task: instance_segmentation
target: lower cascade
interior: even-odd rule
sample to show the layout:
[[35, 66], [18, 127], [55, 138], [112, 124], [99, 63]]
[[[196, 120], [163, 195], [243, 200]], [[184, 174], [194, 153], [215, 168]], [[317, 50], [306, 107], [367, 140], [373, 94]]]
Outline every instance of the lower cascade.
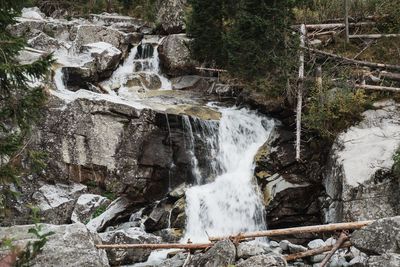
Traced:
[[217, 236], [233, 234], [247, 231], [262, 230], [266, 228], [263, 205], [260, 195], [252, 179], [254, 168], [253, 160], [259, 148], [269, 136], [273, 128], [274, 122], [246, 109], [230, 108], [221, 108], [220, 111], [222, 115], [216, 136], [209, 136], [208, 139], [218, 139], [217, 155], [209, 160], [209, 164], [218, 170], [212, 173], [219, 173], [213, 182], [205, 184], [198, 184], [186, 190], [186, 198], [187, 204], [186, 208], [187, 220], [186, 233], [181, 242], [185, 242], [189, 239], [193, 242], [203, 242], [208, 240], [208, 236]]

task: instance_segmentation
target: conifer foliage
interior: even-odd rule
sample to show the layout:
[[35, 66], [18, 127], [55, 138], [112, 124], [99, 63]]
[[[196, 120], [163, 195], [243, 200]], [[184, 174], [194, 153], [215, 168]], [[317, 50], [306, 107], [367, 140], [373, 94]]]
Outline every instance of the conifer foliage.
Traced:
[[24, 0], [0, 0], [0, 190], [0, 212], [4, 204], [4, 187], [11, 183], [16, 183], [19, 174], [18, 159], [26, 143], [26, 138], [29, 134], [33, 123], [38, 119], [41, 107], [45, 100], [45, 95], [42, 87], [33, 85], [39, 80], [43, 79], [48, 71], [53, 60], [51, 55], [45, 56], [39, 60], [32, 63], [23, 65], [19, 63], [16, 58], [24, 47], [26, 43], [24, 39], [15, 37], [7, 30], [7, 26], [16, 22], [15, 19], [24, 4]]

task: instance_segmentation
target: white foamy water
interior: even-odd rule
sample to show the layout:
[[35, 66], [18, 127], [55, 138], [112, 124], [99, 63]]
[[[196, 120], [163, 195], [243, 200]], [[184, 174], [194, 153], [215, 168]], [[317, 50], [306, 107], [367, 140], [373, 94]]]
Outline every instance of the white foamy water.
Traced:
[[266, 228], [262, 201], [256, 186], [253, 182], [254, 158], [259, 148], [267, 139], [273, 127], [273, 121], [259, 116], [255, 113], [245, 109], [225, 108], [220, 109], [222, 116], [217, 136], [209, 136], [210, 139], [218, 138], [218, 153], [215, 158], [210, 158], [210, 163], [220, 168], [220, 173], [212, 183], [194, 186], [186, 190], [186, 209], [187, 221], [186, 232], [182, 242], [186, 242], [189, 238], [192, 242], [201, 242], [208, 241], [208, 236], [218, 236], [234, 234], [246, 231], [262, 230]]

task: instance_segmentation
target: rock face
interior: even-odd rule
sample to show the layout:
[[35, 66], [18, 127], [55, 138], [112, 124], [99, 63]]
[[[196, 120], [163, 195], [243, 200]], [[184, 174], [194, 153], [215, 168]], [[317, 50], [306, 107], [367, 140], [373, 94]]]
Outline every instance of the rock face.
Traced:
[[[160, 243], [160, 238], [150, 234], [148, 234], [139, 228], [129, 228], [124, 230], [119, 230], [102, 233], [101, 232], [100, 236], [104, 244], [127, 244], [156, 243]], [[132, 250], [120, 249], [112, 249], [106, 251], [109, 259], [110, 264], [113, 266], [125, 264], [129, 264], [146, 261], [152, 250], [144, 249], [136, 249]]]
[[229, 240], [224, 240], [217, 243], [204, 254], [198, 254], [193, 256], [187, 266], [194, 267], [200, 266], [209, 267], [227, 266], [235, 263], [236, 253], [236, 249], [234, 244]]
[[[49, 239], [44, 246], [42, 251], [35, 257], [30, 266], [39, 267], [64, 266], [79, 267], [83, 266], [88, 267], [108, 267], [109, 265], [106, 252], [102, 250], [98, 250], [95, 246], [95, 244], [99, 243], [99, 237], [89, 232], [83, 224], [79, 223], [67, 225], [43, 225], [42, 233], [46, 233], [51, 231], [55, 233], [47, 238]], [[0, 228], [0, 237], [8, 237], [13, 238], [13, 243], [16, 245], [24, 246], [30, 241], [35, 241], [35, 237], [27, 231], [34, 226], [30, 225], [24, 225], [22, 226], [16, 226]], [[0, 252], [0, 258], [8, 252], [1, 249]]]
[[400, 245], [398, 241], [400, 237], [400, 217], [393, 217], [379, 220], [366, 227], [362, 229], [358, 230], [352, 234], [351, 241], [354, 246], [363, 252], [374, 255], [381, 255], [387, 253], [400, 253]]
[[185, 34], [173, 34], [166, 37], [162, 42], [158, 48], [161, 66], [163, 70], [167, 75], [174, 76], [179, 76], [187, 74], [190, 74], [194, 72], [194, 64], [190, 57], [190, 52], [188, 47], [190, 40]]
[[158, 3], [157, 21], [160, 26], [165, 33], [170, 34], [174, 34], [181, 33], [186, 29], [185, 20], [185, 8], [187, 4], [187, 0], [159, 0]]
[[38, 191], [34, 193], [32, 197], [41, 212], [41, 215], [45, 218], [46, 222], [56, 224], [62, 224], [70, 222], [70, 218], [76, 201], [80, 195], [84, 193], [87, 189], [87, 187], [81, 184], [74, 184], [70, 185], [64, 184], [46, 185], [41, 186]]
[[320, 220], [319, 202], [318, 198], [322, 190], [318, 182], [319, 164], [317, 163], [318, 157], [317, 153], [313, 154], [314, 158], [309, 154], [302, 154], [305, 164], [296, 162], [293, 146], [294, 140], [294, 135], [291, 131], [287, 130], [281, 125], [277, 124], [269, 139], [259, 150], [255, 158], [255, 176], [260, 187], [261, 192], [263, 196], [267, 215], [267, 224], [269, 228], [281, 228], [305, 225], [318, 224]]
[[364, 120], [359, 124], [352, 127], [338, 137], [332, 148], [330, 160], [324, 180], [324, 185], [327, 193], [325, 215], [325, 222], [355, 221], [388, 217], [398, 214], [399, 210], [399, 184], [397, 180], [391, 173], [393, 162], [392, 158], [399, 144], [398, 134], [400, 130], [399, 119], [399, 107], [391, 101], [386, 101], [374, 104], [377, 109], [364, 112]]
[[137, 204], [150, 202], [160, 198], [166, 194], [169, 186], [173, 188], [185, 182], [189, 182], [193, 179], [191, 169], [191, 157], [181, 139], [186, 139], [187, 132], [183, 130], [183, 119], [181, 115], [168, 115], [147, 109], [139, 110], [132, 107], [103, 100], [76, 99], [68, 104], [59, 104], [55, 96], [45, 114], [43, 122], [38, 129], [35, 144], [50, 155], [44, 175], [47, 179], [55, 181], [64, 180], [86, 183], [91, 181], [108, 191], [118, 194], [124, 193]]

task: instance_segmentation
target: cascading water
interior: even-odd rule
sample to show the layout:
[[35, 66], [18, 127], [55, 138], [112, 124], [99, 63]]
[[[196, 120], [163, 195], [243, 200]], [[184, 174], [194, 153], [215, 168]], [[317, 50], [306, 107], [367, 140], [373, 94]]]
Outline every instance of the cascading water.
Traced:
[[245, 109], [229, 108], [220, 109], [222, 114], [217, 135], [208, 135], [212, 143], [218, 143], [218, 152], [216, 157], [210, 158], [210, 165], [215, 166], [215, 173], [220, 173], [212, 183], [193, 186], [186, 191], [186, 205], [187, 224], [185, 236], [181, 241], [185, 242], [189, 239], [193, 242], [208, 241], [208, 235], [219, 236], [233, 234], [245, 231], [252, 231], [265, 229], [264, 213], [261, 198], [252, 180], [254, 168], [253, 161], [258, 149], [268, 137], [273, 127], [273, 121], [259, 116], [255, 113]]
[[162, 40], [158, 40], [158, 36], [156, 41], [154, 38], [143, 39], [141, 43], [136, 46], [132, 48], [128, 56], [125, 60], [123, 64], [115, 71], [110, 79], [102, 83], [106, 87], [111, 87], [115, 84], [120, 85], [123, 91], [124, 86], [133, 75], [138, 74], [145, 74], [146, 80], [152, 75], [157, 76], [161, 83], [161, 89], [168, 90], [172, 88], [170, 81], [162, 74], [159, 66], [160, 64], [159, 59], [158, 48], [159, 44]]

